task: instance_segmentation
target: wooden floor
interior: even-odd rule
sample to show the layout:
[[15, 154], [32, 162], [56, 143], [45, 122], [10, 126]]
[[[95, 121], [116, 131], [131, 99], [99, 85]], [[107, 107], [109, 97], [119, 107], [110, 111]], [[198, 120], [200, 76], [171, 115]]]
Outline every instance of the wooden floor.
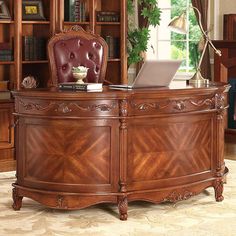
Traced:
[[226, 134], [225, 139], [225, 153], [228, 159], [235, 160], [236, 160], [236, 134]]

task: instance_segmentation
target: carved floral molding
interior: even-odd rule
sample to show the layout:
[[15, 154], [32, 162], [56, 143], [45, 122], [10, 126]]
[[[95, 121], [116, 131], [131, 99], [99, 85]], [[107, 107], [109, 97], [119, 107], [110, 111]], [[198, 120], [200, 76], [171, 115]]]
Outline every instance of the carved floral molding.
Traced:
[[186, 200], [195, 195], [197, 194], [194, 192], [192, 192], [186, 189], [181, 189], [183, 190], [178, 190], [178, 191], [176, 190], [172, 192], [166, 197], [161, 201], [175, 202], [179, 201]]
[[73, 112], [79, 110], [79, 111], [90, 112], [97, 112], [95, 111], [103, 112], [107, 112], [111, 111], [116, 108], [116, 104], [115, 102], [111, 104], [90, 104], [82, 105], [76, 102], [67, 102], [69, 103], [63, 102], [51, 102], [47, 104], [42, 104], [38, 103], [19, 100], [19, 104], [22, 106], [25, 111], [45, 111], [54, 110], [55, 112], [65, 114]]
[[19, 100], [19, 104], [25, 109], [23, 110], [30, 111], [35, 111], [33, 110], [40, 111], [45, 111], [50, 110], [51, 107], [55, 105], [55, 102], [50, 102], [49, 104], [43, 105], [38, 103], [30, 102], [25, 102], [21, 100]]
[[211, 97], [213, 98], [201, 99], [202, 100], [193, 99], [173, 100], [167, 100], [163, 101], [153, 102], [139, 103], [131, 102], [131, 107], [135, 109], [136, 110], [143, 112], [155, 110], [159, 111], [167, 109], [171, 109], [177, 111], [185, 111], [191, 106], [198, 108], [206, 107], [208, 109], [214, 109], [215, 107], [215, 97]]

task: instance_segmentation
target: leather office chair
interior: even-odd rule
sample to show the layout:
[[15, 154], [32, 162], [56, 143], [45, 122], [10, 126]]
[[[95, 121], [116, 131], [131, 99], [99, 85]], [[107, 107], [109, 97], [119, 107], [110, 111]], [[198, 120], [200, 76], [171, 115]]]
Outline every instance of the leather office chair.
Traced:
[[84, 30], [78, 26], [73, 26], [70, 30], [59, 33], [55, 35], [49, 40], [48, 45], [48, 52], [50, 64], [51, 74], [51, 79], [49, 82], [49, 86], [56, 86], [60, 83], [65, 82], [71, 82], [75, 81], [72, 75], [72, 67], [84, 66], [89, 68], [87, 78], [83, 81], [91, 83], [103, 83], [105, 80], [105, 78], [107, 63], [108, 46], [103, 38], [90, 32]]

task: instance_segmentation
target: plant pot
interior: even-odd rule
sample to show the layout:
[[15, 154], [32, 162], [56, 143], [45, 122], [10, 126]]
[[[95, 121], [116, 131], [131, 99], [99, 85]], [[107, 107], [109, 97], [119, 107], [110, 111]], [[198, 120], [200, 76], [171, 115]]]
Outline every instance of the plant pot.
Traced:
[[73, 75], [73, 77], [76, 81], [76, 83], [81, 84], [82, 84], [84, 83], [83, 79], [86, 78], [87, 74], [87, 72], [78, 72], [76, 73], [72, 73]]

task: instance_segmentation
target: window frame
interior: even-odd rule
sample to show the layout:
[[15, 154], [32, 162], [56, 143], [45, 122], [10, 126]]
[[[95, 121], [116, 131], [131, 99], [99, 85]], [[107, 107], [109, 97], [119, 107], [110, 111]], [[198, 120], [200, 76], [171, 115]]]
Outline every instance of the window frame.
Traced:
[[[193, 75], [195, 72], [191, 66], [190, 68], [190, 47], [189, 49], [190, 42], [196, 42], [196, 40], [191, 40], [190, 38], [189, 25], [189, 21], [190, 13], [189, 15], [190, 10], [192, 10], [190, 1], [189, 0], [185, 0], [186, 2], [186, 7], [183, 8], [183, 11], [186, 11], [187, 22], [187, 26], [188, 30], [184, 40], [172, 40], [171, 37], [171, 30], [170, 33], [170, 39], [158, 39], [160, 38], [159, 35], [161, 34], [160, 29], [159, 27], [156, 27], [156, 43], [155, 47], [157, 51], [157, 53], [152, 53], [155, 54], [156, 54], [157, 59], [163, 58], [161, 56], [160, 58], [159, 49], [158, 51], [159, 42], [170, 42], [170, 46], [172, 43], [173, 42], [181, 42], [185, 43], [186, 47], [186, 58], [183, 59], [186, 60], [186, 71], [178, 71], [176, 74], [176, 78], [181, 78], [185, 77], [187, 78]], [[163, 7], [159, 6], [162, 11], [170, 11], [171, 13], [171, 9], [174, 7], [170, 5], [170, 7]], [[151, 54], [153, 50], [149, 48], [149, 53]], [[183, 67], [180, 69], [183, 70]], [[166, 22], [167, 24], [170, 22]]]

